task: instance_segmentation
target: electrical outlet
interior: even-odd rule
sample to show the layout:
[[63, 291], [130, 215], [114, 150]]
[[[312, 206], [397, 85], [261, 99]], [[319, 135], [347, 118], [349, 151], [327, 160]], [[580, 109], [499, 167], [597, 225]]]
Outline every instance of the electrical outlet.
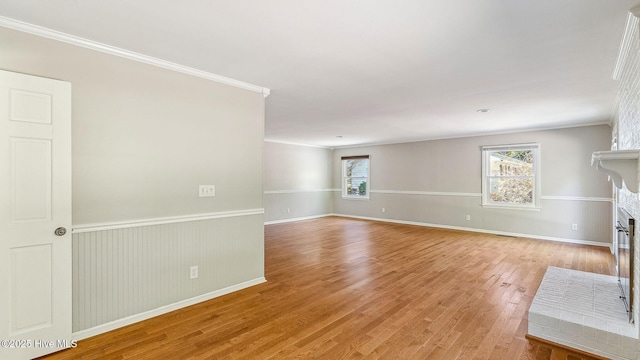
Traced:
[[194, 279], [198, 278], [198, 266], [191, 266], [190, 269], [190, 279]]
[[577, 231], [578, 229], [578, 225], [576, 224], [572, 224], [572, 229], [573, 231]]
[[382, 213], [385, 213], [386, 209], [383, 207], [381, 210]]
[[214, 197], [215, 195], [215, 185], [200, 185], [199, 188], [199, 197]]
[[466, 215], [466, 220], [469, 221], [471, 220], [471, 216], [470, 215]]
[[291, 212], [289, 207], [288, 209], [287, 207], [287, 213], [290, 213]]

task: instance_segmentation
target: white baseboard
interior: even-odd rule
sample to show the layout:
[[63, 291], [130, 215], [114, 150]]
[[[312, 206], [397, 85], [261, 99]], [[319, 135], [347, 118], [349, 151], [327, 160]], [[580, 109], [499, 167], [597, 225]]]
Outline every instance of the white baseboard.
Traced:
[[286, 219], [270, 221], [265, 222], [264, 225], [268, 225], [284, 223], [292, 222], [315, 219], [324, 217], [333, 216], [332, 214], [324, 214], [320, 215], [317, 215], [305, 217], [301, 217], [295, 218]]
[[555, 237], [544, 236], [531, 234], [517, 233], [466, 227], [427, 223], [392, 219], [369, 217], [332, 213], [330, 214], [326, 214], [314, 216], [288, 219], [265, 222], [265, 225], [275, 224], [307, 220], [331, 216], [343, 217], [385, 222], [431, 227], [474, 232], [516, 237], [531, 238], [540, 240], [553, 241], [586, 245], [598, 246], [611, 248], [612, 244], [586, 240]]
[[586, 240], [573, 239], [554, 237], [536, 235], [530, 234], [516, 233], [484, 229], [455, 226], [409, 221], [390, 219], [358, 216], [342, 214], [331, 214], [328, 216], [334, 216], [369, 220], [395, 223], [431, 227], [465, 231], [507, 236], [530, 238], [542, 240], [553, 241], [586, 245], [608, 247], [612, 247], [610, 243], [597, 242]]
[[205, 301], [218, 297], [259, 284], [266, 282], [265, 277], [261, 277], [221, 289], [171, 304], [113, 321], [73, 333], [71, 337], [75, 340], [82, 340], [94, 336], [145, 320]]

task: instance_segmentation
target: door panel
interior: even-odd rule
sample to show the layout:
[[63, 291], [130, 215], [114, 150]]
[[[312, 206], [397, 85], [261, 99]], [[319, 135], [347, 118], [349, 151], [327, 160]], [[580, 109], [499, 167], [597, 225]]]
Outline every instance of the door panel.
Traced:
[[[66, 82], [4, 71], [0, 71], [0, 205], [0, 220], [3, 232], [0, 242], [0, 341], [0, 359], [29, 359], [60, 350], [71, 343], [71, 221], [71, 85]], [[58, 237], [54, 232], [59, 226], [68, 229], [66, 234]]]
[[[52, 298], [52, 248], [51, 244], [45, 244], [11, 249], [11, 285], [12, 289], [11, 306], [12, 310], [11, 329], [11, 334], [19, 334], [51, 326], [53, 317]], [[33, 284], [27, 287], [22, 284]]]
[[51, 141], [46, 139], [36, 139], [10, 138], [11, 154], [11, 186], [10, 193], [13, 194], [11, 204], [11, 222], [38, 222], [51, 220]]
[[36, 123], [51, 124], [51, 96], [47, 94], [42, 94], [34, 92], [22, 91], [11, 88], [10, 93], [11, 115], [10, 120], [15, 121], [34, 122]]

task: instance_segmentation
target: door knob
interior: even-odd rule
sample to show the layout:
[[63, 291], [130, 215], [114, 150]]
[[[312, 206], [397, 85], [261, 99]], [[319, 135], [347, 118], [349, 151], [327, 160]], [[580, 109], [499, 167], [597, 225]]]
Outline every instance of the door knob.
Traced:
[[57, 227], [59, 228], [55, 229], [54, 234], [57, 236], [62, 236], [66, 234], [66, 228], [62, 227]]

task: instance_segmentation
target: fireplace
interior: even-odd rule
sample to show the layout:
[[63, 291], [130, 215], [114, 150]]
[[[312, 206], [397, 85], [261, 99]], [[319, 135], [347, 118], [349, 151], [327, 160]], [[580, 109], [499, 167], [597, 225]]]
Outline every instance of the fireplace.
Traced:
[[617, 232], [617, 244], [615, 254], [618, 279], [621, 294], [620, 297], [623, 301], [629, 318], [629, 322], [633, 322], [634, 278], [634, 242], [635, 220], [627, 211], [620, 207], [617, 208], [617, 222], [616, 226]]

